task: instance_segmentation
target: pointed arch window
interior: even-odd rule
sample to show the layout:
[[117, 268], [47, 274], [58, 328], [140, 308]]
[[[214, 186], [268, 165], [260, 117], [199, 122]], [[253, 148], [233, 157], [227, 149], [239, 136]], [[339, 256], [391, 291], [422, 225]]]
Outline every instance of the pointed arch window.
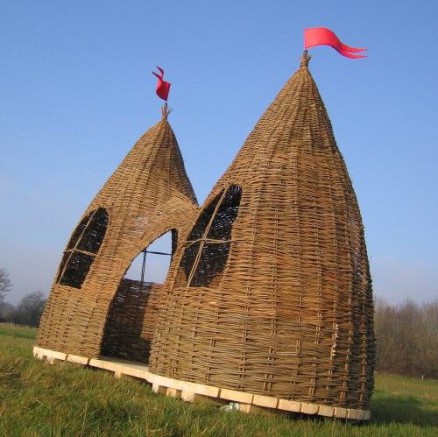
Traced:
[[105, 208], [98, 208], [83, 218], [75, 230], [65, 250], [59, 271], [57, 282], [61, 284], [70, 286], [80, 289], [102, 244], [106, 231], [108, 223], [108, 214]]
[[226, 264], [232, 243], [231, 237], [233, 224], [237, 217], [242, 193], [241, 188], [237, 185], [231, 185], [228, 189], [219, 193], [207, 207], [201, 213], [188, 238], [187, 243], [179, 268], [176, 285], [195, 287], [217, 287]]

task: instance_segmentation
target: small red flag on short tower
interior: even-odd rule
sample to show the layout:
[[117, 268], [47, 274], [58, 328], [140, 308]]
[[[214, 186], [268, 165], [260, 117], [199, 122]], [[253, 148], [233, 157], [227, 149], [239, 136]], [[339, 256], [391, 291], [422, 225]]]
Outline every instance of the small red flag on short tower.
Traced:
[[356, 48], [348, 46], [342, 43], [339, 39], [334, 32], [329, 29], [325, 28], [307, 28], [304, 32], [304, 48], [307, 49], [316, 46], [322, 45], [326, 45], [330, 46], [336, 50], [342, 55], [346, 57], [354, 59], [358, 59], [366, 57], [366, 54], [364, 52], [368, 49], [362, 48]]
[[164, 71], [161, 67], [156, 66], [160, 73], [152, 72], [158, 79], [158, 81], [156, 89], [156, 94], [162, 99], [166, 101], [167, 101], [171, 84], [163, 79], [164, 75]]

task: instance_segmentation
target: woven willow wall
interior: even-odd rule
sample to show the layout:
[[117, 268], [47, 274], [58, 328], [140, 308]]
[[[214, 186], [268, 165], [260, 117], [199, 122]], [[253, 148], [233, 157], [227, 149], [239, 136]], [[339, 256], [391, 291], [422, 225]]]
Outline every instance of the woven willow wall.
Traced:
[[[36, 345], [54, 350], [97, 358], [101, 352], [101, 343], [108, 345], [104, 340], [104, 330], [111, 302], [123, 303], [123, 283], [119, 290], [121, 281], [134, 258], [153, 241], [170, 230], [177, 231], [180, 238], [188, 231], [197, 211], [196, 198], [186, 173], [178, 144], [164, 112], [163, 119], [142, 136], [93, 200], [72, 235], [64, 253], [41, 323]], [[127, 336], [131, 335], [132, 322], [139, 314], [129, 312], [135, 305], [131, 300], [126, 307]], [[139, 306], [147, 304], [138, 292]], [[119, 304], [119, 317], [122, 309]], [[146, 318], [148, 309], [144, 308]], [[110, 335], [115, 335], [113, 328]]]
[[353, 188], [342, 157], [336, 145], [328, 115], [308, 68], [308, 58], [304, 56], [300, 68], [284, 87], [259, 121], [231, 165], [208, 197], [178, 257], [157, 325], [150, 360], [150, 372], [172, 378], [299, 401], [361, 409], [368, 408], [373, 386], [373, 374], [375, 355], [371, 280], [360, 213]]
[[118, 291], [111, 304], [108, 315], [105, 327], [104, 338], [102, 346], [102, 355], [109, 357], [114, 357], [132, 361], [147, 363], [149, 358], [150, 349], [157, 318], [160, 308], [159, 297], [162, 286], [161, 284], [143, 283], [128, 279], [123, 279], [120, 285]]

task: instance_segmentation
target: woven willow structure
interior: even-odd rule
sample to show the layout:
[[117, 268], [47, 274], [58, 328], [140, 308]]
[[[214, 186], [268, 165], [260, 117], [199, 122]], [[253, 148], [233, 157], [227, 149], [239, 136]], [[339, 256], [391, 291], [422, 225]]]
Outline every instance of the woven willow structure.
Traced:
[[305, 53], [299, 69], [287, 83], [259, 121], [231, 165], [207, 198], [184, 244], [176, 253], [168, 284], [155, 333], [149, 365], [150, 372], [170, 378], [296, 401], [367, 410], [372, 392], [375, 355], [372, 290], [362, 222], [354, 191], [343, 159], [337, 147], [328, 115], [308, 67], [309, 56]]
[[[158, 237], [171, 230], [174, 250], [178, 241], [189, 229], [198, 209], [196, 198], [186, 173], [177, 140], [167, 120], [167, 108], [164, 108], [162, 120], [144, 134], [134, 146], [88, 207], [71, 237], [58, 270], [41, 323], [37, 340], [37, 346], [57, 351], [90, 357], [99, 357], [102, 352], [130, 359], [147, 360], [160, 298], [161, 286], [154, 284], [144, 284], [123, 279], [132, 261]], [[131, 356], [126, 350], [132, 350]]]

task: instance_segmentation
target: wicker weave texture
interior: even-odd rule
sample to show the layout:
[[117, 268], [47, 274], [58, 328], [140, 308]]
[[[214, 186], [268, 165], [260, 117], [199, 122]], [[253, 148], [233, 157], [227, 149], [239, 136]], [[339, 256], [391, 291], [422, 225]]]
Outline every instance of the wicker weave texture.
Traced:
[[375, 357], [372, 288], [361, 217], [353, 188], [345, 164], [336, 144], [329, 119], [318, 90], [308, 69], [308, 58], [304, 57], [300, 68], [284, 87], [259, 121], [229, 168], [207, 198], [185, 243], [177, 253], [165, 297], [166, 304], [160, 312], [150, 358], [150, 372], [172, 378], [299, 401], [361, 409], [367, 409], [373, 388], [373, 374]]
[[[93, 357], [100, 355], [105, 325], [111, 302], [117, 298], [118, 291], [123, 294], [123, 287], [119, 290], [120, 283], [132, 261], [140, 252], [156, 239], [170, 230], [176, 231], [180, 239], [190, 226], [197, 209], [196, 197], [186, 173], [177, 140], [167, 120], [167, 114], [163, 112], [163, 119], [144, 134], [134, 146], [88, 207], [70, 239], [54, 282], [38, 333], [37, 344], [53, 350]], [[125, 317], [136, 318], [135, 312]], [[125, 326], [132, 326], [133, 319]]]
[[162, 285], [160, 284], [147, 283], [141, 284], [141, 282], [128, 279], [123, 279], [110, 307], [105, 327], [104, 338], [102, 346], [102, 355], [112, 357], [139, 362], [148, 363], [151, 344], [158, 314], [160, 309], [158, 301]]

